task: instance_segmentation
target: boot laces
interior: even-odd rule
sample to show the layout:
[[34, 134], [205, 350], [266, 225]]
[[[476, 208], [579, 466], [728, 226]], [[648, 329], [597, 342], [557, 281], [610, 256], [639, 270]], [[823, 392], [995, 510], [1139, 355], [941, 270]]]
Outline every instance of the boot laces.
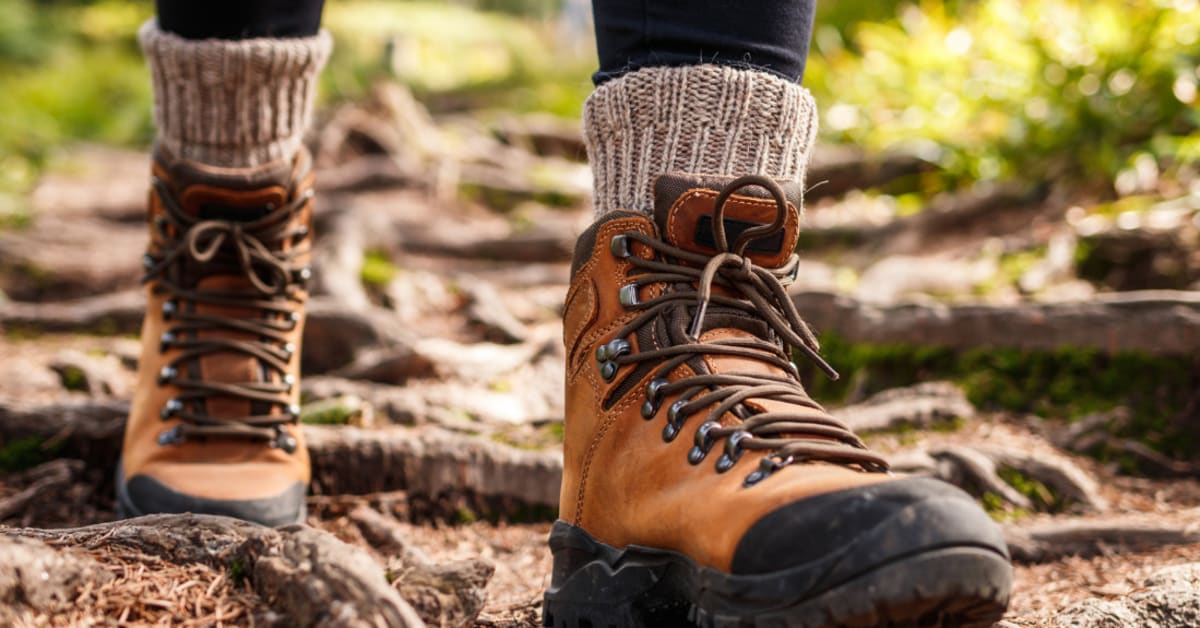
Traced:
[[[246, 221], [202, 219], [185, 212], [164, 182], [156, 177], [152, 184], [165, 212], [156, 223], [161, 245], [145, 255], [143, 283], [154, 281], [154, 292], [168, 294], [161, 316], [170, 323], [161, 337], [160, 350], [177, 349], [181, 351], [160, 369], [158, 385], [173, 385], [183, 391], [162, 407], [161, 419], [179, 418], [181, 423], [159, 436], [160, 444], [177, 443], [194, 436], [260, 440], [292, 452], [298, 443], [283, 427], [298, 420], [299, 408], [290, 402], [295, 380], [288, 365], [296, 349], [288, 337], [302, 321], [303, 291], [312, 271], [295, 260], [310, 250], [307, 227], [296, 224], [295, 217], [312, 196], [310, 188], [279, 208], [268, 207], [265, 215]], [[262, 382], [212, 382], [198, 376], [200, 359], [217, 353], [242, 355], [257, 360]], [[206, 410], [208, 400], [214, 397], [250, 401], [253, 415], [241, 417], [213, 417]], [[233, 288], [197, 287], [199, 278], [218, 276], [244, 277], [249, 286]], [[240, 315], [196, 312], [195, 304], [237, 309]], [[255, 339], [200, 336], [201, 331], [225, 331]], [[247, 310], [258, 312], [257, 316], [245, 315]]]
[[[669, 442], [678, 436], [686, 420], [703, 409], [711, 408], [694, 433], [695, 443], [687, 457], [692, 464], [700, 464], [717, 442], [724, 441], [724, 449], [716, 464], [717, 472], [729, 471], [747, 450], [765, 453], [757, 470], [748, 475], [744, 484], [752, 486], [788, 464], [822, 462], [854, 466], [868, 472], [887, 472], [887, 461], [870, 450], [846, 425], [828, 414], [802, 387], [791, 351], [802, 353], [833, 380], [839, 375], [820, 355], [816, 336], [800, 316], [786, 290], [798, 270], [799, 258], [794, 253], [782, 267], [772, 269], [757, 265], [744, 251], [754, 240], [771, 237], [783, 228], [789, 211], [785, 193], [774, 180], [752, 174], [729, 183], [714, 201], [713, 224], [716, 255], [691, 252], [634, 230], [614, 237], [611, 250], [631, 263], [630, 282], [622, 290], [622, 305], [641, 313], [616, 333], [616, 339], [596, 351], [602, 375], [611, 382], [620, 368], [629, 365], [659, 365], [646, 388], [642, 414], [648, 421], [658, 416], [663, 399], [675, 393], [683, 393], [669, 408], [662, 438]], [[730, 245], [723, 220], [726, 201], [734, 192], [750, 186], [765, 188], [776, 202], [777, 214], [774, 223], [744, 229]], [[712, 318], [753, 320], [767, 333], [701, 340], [702, 333]], [[777, 372], [714, 372], [703, 362], [703, 356], [734, 356], [758, 361], [781, 370]], [[664, 346], [633, 351], [626, 338], [648, 326], [664, 324], [670, 339]], [[642, 286], [665, 286], [661, 293], [641, 302], [638, 296]], [[630, 253], [630, 242], [636, 242], [655, 253], [650, 260]], [[696, 374], [670, 381], [669, 374], [686, 362]], [[786, 404], [786, 409], [767, 409], [755, 401], [772, 400]], [[637, 371], [626, 379], [641, 379]], [[619, 383], [614, 393], [626, 392]]]

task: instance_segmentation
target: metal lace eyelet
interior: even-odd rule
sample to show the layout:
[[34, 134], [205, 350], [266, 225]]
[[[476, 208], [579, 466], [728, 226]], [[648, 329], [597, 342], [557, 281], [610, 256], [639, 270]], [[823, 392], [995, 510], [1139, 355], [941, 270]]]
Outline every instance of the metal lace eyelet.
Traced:
[[296, 350], [296, 344], [288, 342], [283, 347], [283, 351], [288, 358], [291, 358], [294, 354]]
[[298, 419], [301, 413], [301, 406], [298, 404], [289, 404], [286, 409], [288, 414], [293, 417]]
[[279, 449], [289, 454], [294, 453], [298, 448], [298, 440], [282, 426], [276, 426], [276, 438], [271, 443], [271, 447]]
[[600, 364], [600, 373], [602, 378], [607, 382], [611, 382], [615, 377], [618, 371], [618, 367], [615, 362], [607, 361]]
[[686, 400], [678, 400], [669, 407], [667, 417], [669, 423], [677, 423], [679, 418], [679, 414], [684, 406], [689, 402]]
[[143, 268], [147, 271], [151, 270], [155, 266], [156, 262], [155, 258], [149, 254], [145, 254], [142, 259]]
[[303, 226], [298, 227], [295, 233], [295, 238], [300, 239], [306, 237], [309, 233], [309, 227], [301, 225]]
[[629, 341], [622, 339], [616, 339], [608, 343], [610, 361], [632, 352], [632, 345]]
[[290, 387], [295, 385], [296, 379], [294, 375], [290, 374], [285, 374], [282, 379], [284, 384]]
[[299, 323], [302, 319], [302, 314], [299, 312], [291, 312], [289, 315], [289, 320], [294, 323]]
[[160, 353], [166, 352], [177, 339], [175, 333], [168, 331], [161, 334], [160, 339]]
[[298, 271], [297, 277], [300, 282], [305, 283], [311, 280], [312, 276], [312, 271], [311, 267], [305, 266]]
[[184, 436], [180, 426], [176, 426], [160, 433], [157, 438], [157, 443], [161, 446], [166, 446], [181, 443], [184, 441]]
[[681, 430], [681, 427], [672, 422], [668, 421], [662, 432], [662, 438], [664, 442], [670, 443], [678, 436]]
[[725, 451], [716, 463], [716, 470], [720, 473], [724, 473], [733, 467], [740, 459], [745, 451], [739, 446], [742, 441], [753, 437], [750, 433], [738, 431], [730, 435], [725, 444]]
[[744, 486], [750, 487], [762, 481], [778, 470], [793, 463], [794, 459], [792, 456], [782, 457], [778, 454], [774, 454], [761, 458], [759, 468], [748, 475], [744, 480]]
[[669, 380], [661, 378], [654, 378], [647, 384], [646, 393], [646, 399], [641, 408], [641, 413], [644, 419], [650, 420], [657, 414], [662, 397], [662, 388], [670, 383]]
[[706, 457], [714, 442], [714, 438], [710, 435], [712, 431], [721, 427], [721, 424], [714, 421], [708, 421], [701, 425], [697, 430], [695, 434], [695, 444], [691, 450], [689, 450], [688, 459], [691, 464], [698, 464]]
[[168, 365], [161, 367], [157, 380], [160, 386], [167, 384], [178, 376], [178, 371], [175, 367]]
[[183, 410], [183, 402], [177, 399], [173, 398], [168, 400], [160, 411], [160, 418], [166, 420], [172, 417], [177, 413]]
[[627, 235], [621, 234], [613, 237], [610, 241], [610, 251], [614, 257], [622, 259], [630, 257], [631, 253], [629, 247], [629, 239]]
[[653, 401], [656, 405], [661, 401], [662, 395], [662, 389], [670, 383], [670, 381], [664, 378], [654, 378], [647, 384], [646, 393], [647, 400]]
[[769, 475], [760, 470], [756, 470], [747, 475], [743, 482], [744, 486], [748, 488], [753, 486], [764, 479]]
[[639, 286], [636, 284], [628, 284], [621, 287], [618, 294], [620, 305], [626, 308], [632, 307], [639, 304], [638, 290]]
[[163, 320], [171, 320], [178, 310], [178, 304], [172, 300], [168, 300], [163, 302], [161, 309], [161, 312]]

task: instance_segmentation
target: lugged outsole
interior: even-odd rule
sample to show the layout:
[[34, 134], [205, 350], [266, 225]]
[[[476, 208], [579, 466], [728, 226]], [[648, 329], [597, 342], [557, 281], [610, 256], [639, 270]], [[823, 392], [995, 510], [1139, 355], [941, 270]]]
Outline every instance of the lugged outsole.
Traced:
[[592, 539], [579, 529], [560, 522], [556, 524], [555, 585], [546, 593], [542, 623], [549, 628], [628, 628], [640, 626], [699, 626], [703, 628], [793, 628], [823, 626], [978, 627], [993, 625], [1005, 612], [1011, 587], [1011, 566], [1006, 556], [989, 547], [953, 546], [923, 551], [874, 566], [854, 578], [815, 593], [795, 592], [792, 599], [767, 600], [740, 598], [738, 591], [756, 591], [755, 582], [789, 577], [786, 573], [745, 576], [723, 574], [699, 567], [686, 557], [673, 552], [641, 548], [618, 550]]

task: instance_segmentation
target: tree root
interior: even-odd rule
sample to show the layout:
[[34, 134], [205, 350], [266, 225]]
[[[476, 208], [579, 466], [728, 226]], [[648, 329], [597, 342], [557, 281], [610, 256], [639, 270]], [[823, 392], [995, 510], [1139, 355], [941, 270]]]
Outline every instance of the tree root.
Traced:
[[876, 306], [828, 293], [800, 293], [793, 295], [793, 301], [810, 325], [825, 332], [832, 332], [853, 343], [934, 346], [963, 349], [985, 346], [1048, 351], [1066, 346], [1097, 349], [1108, 352], [1131, 351], [1163, 356], [1172, 355], [1188, 356], [1200, 353], [1200, 294], [1183, 291], [1142, 291], [1099, 296], [1086, 302], [1050, 303], [1033, 303], [1010, 306], [909, 304]]
[[[892, 458], [892, 466], [895, 471], [935, 477], [960, 487], [978, 497], [990, 494], [1017, 508], [1027, 510], [1068, 508], [1084, 512], [1103, 512], [1109, 508], [1108, 502], [1100, 493], [1099, 486], [1093, 477], [1067, 457], [1049, 450], [1028, 451], [992, 446], [941, 445], [928, 450], [901, 454]], [[1038, 483], [1033, 487], [1049, 489], [1050, 494], [1038, 494], [1037, 502], [1004, 480], [999, 473], [1001, 468], [1009, 468]]]
[[[305, 433], [313, 463], [313, 491], [319, 494], [362, 494], [400, 490], [433, 497], [445, 493], [463, 493], [514, 500], [522, 504], [556, 506], [562, 470], [561, 456], [556, 452], [522, 450], [492, 440], [431, 428], [388, 427], [373, 429], [344, 426], [333, 427], [305, 425]], [[53, 446], [58, 456], [81, 458], [91, 467], [108, 474], [117, 457], [128, 404], [123, 402], [95, 401], [34, 405], [0, 399], [0, 442], [29, 438], [40, 440], [43, 448]]]
[[1123, 516], [1092, 519], [1062, 519], [1030, 524], [1009, 524], [1005, 526], [1005, 538], [1014, 559], [1021, 562], [1048, 562], [1067, 556], [1091, 556], [1118, 548], [1134, 550], [1165, 546], [1200, 543], [1200, 524], [1193, 522], [1165, 522], [1149, 520], [1144, 516]]
[[925, 428], [942, 421], [958, 419], [968, 420], [974, 418], [976, 410], [957, 386], [948, 382], [929, 382], [910, 387], [887, 390], [873, 396], [861, 403], [855, 404], [836, 410], [835, 415], [857, 432], [868, 432], [906, 427]]
[[494, 572], [494, 566], [484, 560], [470, 559], [440, 564], [434, 563], [418, 548], [407, 542], [404, 530], [397, 525], [395, 520], [367, 507], [358, 507], [350, 513], [349, 518], [356, 526], [373, 549], [386, 557], [385, 563], [393, 585], [405, 600], [411, 604], [424, 621], [433, 626], [469, 626], [483, 609], [486, 601], [486, 586]]
[[[81, 548], [118, 547], [135, 550], [179, 564], [202, 563], [245, 579], [279, 616], [271, 624], [295, 626], [424, 626], [416, 612], [388, 583], [380, 566], [362, 549], [346, 544], [329, 534], [304, 526], [288, 526], [272, 529], [227, 518], [204, 515], [157, 515], [66, 530], [14, 529], [0, 531], [4, 537], [35, 539], [55, 548]], [[72, 572], [69, 568], [57, 570], [58, 577], [68, 577]], [[74, 569], [81, 579], [92, 577]]]

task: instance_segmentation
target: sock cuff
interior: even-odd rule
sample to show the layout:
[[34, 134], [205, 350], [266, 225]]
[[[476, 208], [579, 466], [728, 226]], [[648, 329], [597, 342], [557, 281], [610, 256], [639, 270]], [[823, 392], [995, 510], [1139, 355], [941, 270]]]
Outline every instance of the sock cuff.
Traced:
[[632, 72], [599, 86], [585, 103], [583, 118], [585, 140], [595, 179], [595, 208], [597, 215], [619, 208], [651, 213], [653, 206], [653, 180], [662, 173], [679, 172], [706, 175], [764, 174], [783, 181], [802, 181], [817, 130], [817, 108], [808, 90], [794, 82], [764, 72], [711, 64], [676, 67], [651, 67]]
[[293, 157], [312, 118], [317, 78], [332, 51], [332, 38], [326, 30], [307, 38], [264, 38], [241, 40], [191, 40], [163, 31], [152, 18], [139, 29], [138, 37], [149, 66], [154, 90], [154, 119], [158, 132], [158, 141], [174, 156], [213, 165], [232, 167], [252, 166]]

